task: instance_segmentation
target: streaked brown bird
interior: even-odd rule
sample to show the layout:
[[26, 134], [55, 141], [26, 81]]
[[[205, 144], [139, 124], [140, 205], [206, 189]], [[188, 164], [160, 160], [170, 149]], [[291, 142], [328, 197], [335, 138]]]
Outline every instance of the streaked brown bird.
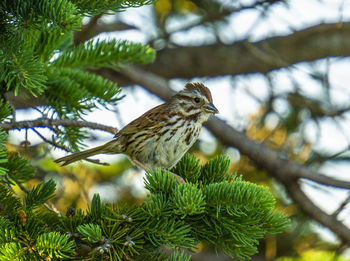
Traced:
[[155, 107], [142, 115], [127, 125], [117, 133], [115, 138], [103, 145], [57, 159], [55, 162], [60, 163], [61, 161], [63, 166], [98, 154], [117, 154], [122, 153], [127, 155], [138, 165], [146, 169], [152, 169], [158, 167], [165, 169], [171, 169], [182, 157], [194, 143], [198, 138], [203, 123], [208, 120], [210, 115], [218, 113], [217, 109], [213, 104], [212, 97], [209, 89], [201, 83], [187, 83], [184, 89], [173, 96], [166, 102]]

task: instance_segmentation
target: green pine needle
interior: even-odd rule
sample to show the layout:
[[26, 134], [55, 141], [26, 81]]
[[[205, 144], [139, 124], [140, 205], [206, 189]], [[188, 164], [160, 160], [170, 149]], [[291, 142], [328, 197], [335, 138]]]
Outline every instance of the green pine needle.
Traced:
[[47, 78], [45, 74], [45, 67], [44, 63], [35, 57], [33, 57], [33, 53], [29, 51], [22, 51], [15, 54], [13, 52], [9, 55], [4, 55], [0, 57], [0, 82], [2, 82], [6, 88], [7, 91], [13, 91], [17, 96], [21, 89], [25, 89], [30, 92], [33, 96], [37, 96], [43, 93], [43, 91], [47, 88], [46, 83]]
[[58, 128], [56, 132], [56, 142], [60, 145], [69, 147], [72, 151], [76, 152], [81, 150], [81, 149], [85, 147], [82, 141], [88, 137], [86, 131], [80, 128], [76, 127], [67, 127], [65, 128]]
[[27, 209], [35, 208], [36, 207], [41, 205], [45, 203], [54, 196], [54, 191], [55, 193], [56, 185], [55, 183], [52, 179], [46, 182], [40, 182], [38, 185], [28, 192], [25, 198], [25, 204]]
[[37, 29], [38, 27], [48, 23], [52, 25], [60, 26], [62, 29], [71, 30], [75, 30], [79, 28], [81, 22], [79, 16], [77, 16], [77, 10], [75, 6], [71, 1], [67, 0], [56, 0], [52, 1], [40, 0], [28, 0], [24, 1], [18, 0], [8, 0], [3, 4], [2, 8], [13, 14], [13, 18], [15, 17], [19, 19], [15, 20], [14, 18], [14, 22], [19, 25], [24, 25], [33, 28]]
[[227, 172], [229, 168], [230, 164], [230, 161], [227, 155], [218, 155], [213, 159], [206, 163], [202, 168], [200, 180], [204, 183], [202, 184], [208, 184], [216, 182], [220, 182], [226, 180], [227, 180]]
[[94, 194], [93, 197], [91, 204], [87, 213], [89, 216], [90, 214], [93, 219], [93, 220], [98, 221], [102, 219], [102, 218], [105, 214], [107, 210], [107, 208], [105, 204], [101, 202], [101, 200], [99, 194]]
[[15, 241], [17, 238], [17, 233], [14, 225], [10, 220], [3, 217], [0, 217], [0, 245], [7, 243], [9, 243]]
[[9, 104], [6, 100], [5, 103], [1, 98], [0, 100], [0, 121], [2, 121], [6, 118], [11, 115], [11, 109]]
[[0, 179], [2, 175], [3, 176], [5, 176], [7, 174], [8, 170], [5, 165], [7, 164], [8, 160], [8, 155], [5, 143], [7, 139], [7, 134], [3, 131], [0, 130]]
[[12, 243], [6, 243], [0, 246], [0, 260], [5, 261], [16, 261], [27, 260], [23, 249], [19, 243], [15, 242], [10, 242]]
[[179, 182], [179, 181], [173, 174], [163, 170], [159, 168], [156, 169], [146, 173], [145, 186], [145, 188], [149, 190], [151, 192], [163, 192], [168, 193], [172, 191]]
[[156, 2], [156, 0], [135, 0], [131, 1], [127, 0], [116, 0], [112, 1], [98, 0], [88, 0], [90, 1], [82, 0], [71, 0], [79, 9], [82, 13], [84, 13], [88, 15], [94, 15], [102, 13], [107, 13], [111, 11], [115, 12], [119, 12], [131, 7], [139, 7], [152, 4]]
[[46, 233], [42, 234], [37, 238], [36, 242], [36, 246], [38, 251], [40, 255], [44, 257], [57, 258], [70, 258], [74, 256], [75, 254], [75, 245], [74, 241], [70, 240], [68, 235], [63, 235], [57, 232], [49, 232], [51, 233]]
[[7, 162], [2, 165], [7, 169], [8, 169], [7, 176], [9, 180], [13, 180], [17, 183], [22, 183], [27, 181], [32, 178], [35, 174], [36, 173], [36, 169], [30, 164], [29, 160], [26, 159], [21, 157], [18, 153], [14, 152], [9, 154]]
[[206, 204], [202, 190], [198, 188], [192, 184], [189, 183], [185, 184], [177, 185], [173, 192], [173, 196], [171, 197], [174, 207], [174, 212], [178, 214], [183, 216], [190, 215], [201, 214], [205, 212], [205, 206]]
[[118, 96], [121, 90], [118, 88], [117, 84], [102, 77], [79, 69], [65, 68], [52, 68], [52, 71], [49, 76], [48, 85], [52, 87], [46, 93], [46, 95], [50, 101], [62, 107], [65, 106], [77, 109], [86, 110], [95, 106], [95, 100], [105, 107], [108, 105], [115, 105], [120, 99]]
[[149, 45], [145, 46], [141, 44], [124, 41], [110, 40], [112, 41], [99, 41], [91, 40], [83, 44], [73, 47], [62, 52], [57, 59], [52, 62], [52, 65], [57, 67], [95, 69], [103, 67], [109, 67], [115, 69], [120, 68], [125, 65], [133, 63], [140, 63], [142, 64], [152, 62], [155, 58], [155, 52]]
[[22, 209], [22, 205], [20, 201], [14, 194], [12, 190], [11, 190], [6, 186], [0, 183], [0, 202], [1, 210], [0, 212], [1, 216], [8, 216], [12, 218], [13, 218], [17, 217], [18, 213], [18, 211]]
[[157, 194], [152, 194], [148, 195], [146, 200], [144, 202], [142, 209], [146, 214], [153, 218], [158, 218], [162, 216], [171, 216], [172, 214], [170, 203], [166, 198], [165, 194], [159, 193], [155, 193]]
[[100, 227], [100, 226], [91, 223], [89, 224], [81, 225], [77, 227], [77, 231], [82, 235], [82, 240], [84, 240], [90, 243], [95, 243], [99, 242], [102, 238], [102, 231]]
[[191, 258], [192, 257], [184, 253], [184, 251], [176, 251], [172, 253], [169, 257], [164, 260], [165, 261], [190, 261]]
[[172, 248], [178, 247], [179, 248], [190, 248], [196, 246], [195, 240], [191, 234], [191, 227], [183, 221], [179, 220], [175, 221], [174, 219], [170, 218], [161, 218], [157, 220], [157, 219], [148, 220], [147, 224], [145, 223], [142, 225], [148, 230], [145, 234], [146, 239], [148, 239], [153, 246], [158, 247], [164, 244]]
[[197, 159], [195, 155], [193, 155], [186, 153], [182, 158], [172, 170], [172, 171], [183, 178], [184, 178], [184, 180], [188, 182], [197, 183], [201, 175], [201, 168], [199, 165], [199, 159]]
[[[4, 254], [11, 256], [15, 251], [15, 245], [8, 244], [18, 242], [16, 225], [22, 230], [26, 228], [28, 237], [36, 240], [36, 246], [41, 257], [60, 258], [68, 258], [74, 255], [75, 245], [73, 241], [69, 241], [68, 235], [63, 238], [62, 234], [50, 230], [66, 231], [80, 241], [86, 241], [92, 248], [90, 254], [90, 258], [99, 258], [104, 255], [109, 255], [111, 259], [120, 260], [128, 256], [136, 259], [146, 256], [157, 256], [154, 250], [164, 245], [173, 248], [191, 249], [201, 242], [208, 243], [229, 256], [241, 259], [247, 259], [257, 252], [259, 240], [268, 233], [272, 234], [281, 232], [289, 226], [289, 220], [275, 209], [275, 200], [267, 188], [248, 182], [243, 181], [241, 177], [232, 179], [233, 175], [227, 173], [227, 159], [223, 157], [218, 157], [203, 166], [199, 166], [197, 160], [193, 157], [187, 157], [186, 161], [194, 165], [186, 167], [182, 162], [182, 166], [174, 169], [199, 169], [199, 173], [208, 176], [219, 173], [223, 175], [210, 184], [194, 183], [179, 184], [178, 180], [172, 173], [159, 169], [146, 174], [146, 187], [152, 192], [140, 208], [136, 206], [120, 208], [104, 204], [98, 195], [94, 195], [90, 209], [85, 213], [78, 209], [73, 216], [65, 217], [59, 217], [50, 213], [27, 211], [27, 219], [24, 225], [23, 219], [18, 219], [21, 208], [20, 202], [15, 203], [12, 192], [8, 190], [6, 194], [0, 194], [5, 199], [5, 203], [0, 200], [0, 204], [7, 205], [12, 199], [11, 208], [4, 209], [6, 214], [17, 221], [12, 224], [5, 219], [0, 220], [0, 242], [6, 245]], [[40, 184], [29, 192], [25, 200], [27, 208], [32, 208], [46, 201], [54, 190], [54, 183], [50, 182]], [[188, 260], [188, 257], [175, 254], [168, 260]], [[231, 177], [228, 182], [226, 176]], [[16, 203], [17, 207], [13, 208]]]

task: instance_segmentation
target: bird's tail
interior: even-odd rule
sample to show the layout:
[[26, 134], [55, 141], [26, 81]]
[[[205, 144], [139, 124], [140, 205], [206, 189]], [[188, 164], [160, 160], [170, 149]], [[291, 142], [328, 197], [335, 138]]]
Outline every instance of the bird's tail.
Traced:
[[97, 147], [96, 147], [83, 151], [72, 154], [55, 160], [56, 163], [60, 163], [63, 162], [62, 166], [64, 166], [72, 163], [76, 161], [86, 159], [89, 157], [99, 154], [108, 153], [108, 148], [110, 144], [109, 142], [105, 144]]

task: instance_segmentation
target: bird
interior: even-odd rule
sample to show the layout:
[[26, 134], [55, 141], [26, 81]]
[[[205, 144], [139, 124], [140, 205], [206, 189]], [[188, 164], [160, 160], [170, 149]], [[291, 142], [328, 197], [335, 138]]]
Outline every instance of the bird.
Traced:
[[195, 82], [186, 84], [184, 89], [174, 95], [167, 101], [151, 109], [136, 119], [132, 121], [119, 131], [112, 140], [102, 145], [66, 156], [55, 160], [56, 163], [62, 163], [62, 166], [70, 164], [76, 161], [87, 159], [98, 154], [126, 154], [135, 163], [146, 170], [158, 168], [169, 170], [177, 163], [195, 142], [198, 139], [203, 123], [209, 119], [210, 115], [219, 113], [218, 109], [214, 106], [211, 93], [208, 87], [198, 82]]

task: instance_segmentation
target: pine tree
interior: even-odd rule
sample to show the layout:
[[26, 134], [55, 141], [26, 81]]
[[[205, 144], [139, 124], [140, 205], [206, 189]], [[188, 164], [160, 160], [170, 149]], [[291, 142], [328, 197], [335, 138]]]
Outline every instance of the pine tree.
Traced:
[[[289, 220], [275, 208], [275, 200], [267, 188], [243, 181], [239, 176], [227, 173], [231, 162], [224, 156], [218, 156], [201, 167], [195, 156], [185, 155], [172, 171], [184, 178], [186, 184], [179, 184], [178, 180], [162, 169], [155, 169], [146, 174], [145, 187], [150, 193], [140, 206], [122, 206], [102, 203], [98, 194], [93, 197], [88, 211], [68, 209], [66, 215], [62, 216], [50, 210], [48, 203], [54, 196], [56, 186], [54, 180], [44, 181], [26, 192], [25, 198], [21, 199], [14, 193], [12, 187], [26, 182], [35, 175], [35, 169], [29, 161], [16, 152], [9, 152], [6, 147], [7, 134], [0, 130], [0, 260], [125, 260], [129, 258], [136, 260], [189, 260], [190, 256], [181, 250], [193, 250], [200, 242], [212, 245], [229, 256], [247, 259], [257, 251], [258, 240], [268, 234], [281, 232], [288, 227]], [[116, 104], [120, 99], [120, 90], [116, 84], [88, 71], [104, 67], [119, 69], [130, 64], [151, 62], [155, 57], [155, 52], [151, 47], [125, 41], [103, 41], [93, 40], [77, 45], [73, 45], [73, 33], [81, 28], [82, 17], [149, 4], [153, 1], [133, 1], [119, 0], [115, 1], [51, 0], [8, 0], [0, 2], [0, 118], [2, 122], [15, 121], [15, 111], [6, 99], [8, 93], [30, 97], [44, 98], [40, 111], [52, 119], [79, 119], [98, 105], [107, 108]], [[86, 133], [78, 127], [55, 126], [56, 144], [77, 151], [83, 143]], [[177, 250], [168, 257], [161, 250], [164, 245]]]

